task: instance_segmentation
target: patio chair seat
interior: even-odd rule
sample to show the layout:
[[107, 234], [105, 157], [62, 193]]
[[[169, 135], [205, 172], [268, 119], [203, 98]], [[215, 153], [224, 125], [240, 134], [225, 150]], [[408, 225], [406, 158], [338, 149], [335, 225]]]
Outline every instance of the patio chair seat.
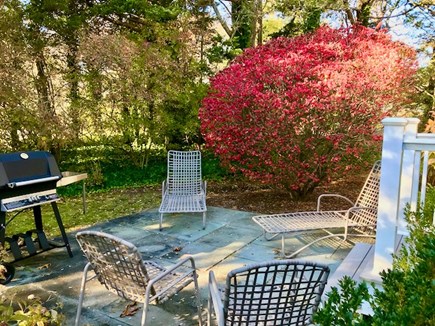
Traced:
[[[263, 230], [268, 241], [277, 235], [281, 235], [281, 247], [282, 255], [288, 258], [292, 258], [307, 248], [321, 240], [332, 237], [341, 237], [343, 241], [347, 241], [349, 235], [355, 236], [374, 237], [376, 227], [381, 165], [379, 160], [374, 165], [355, 203], [346, 197], [341, 195], [333, 194], [322, 194], [318, 199], [316, 211], [286, 213], [254, 216], [253, 221], [259, 225]], [[285, 255], [285, 235], [291, 233], [299, 233], [319, 231], [320, 230], [328, 234], [318, 238], [289, 255]], [[322, 199], [329, 197], [337, 197], [348, 203], [351, 207], [347, 209], [325, 211], [321, 210], [321, 205]], [[342, 233], [333, 233], [332, 229], [343, 229]]]
[[203, 193], [196, 195], [171, 195], [167, 194], [163, 196], [162, 202], [159, 211], [166, 213], [189, 212], [204, 212], [207, 210], [205, 200], [204, 201], [205, 196]]
[[[255, 221], [262, 226], [265, 232], [274, 234], [283, 233], [288, 233], [290, 229], [293, 232], [318, 230], [320, 223], [324, 229], [344, 228], [347, 222], [345, 218], [346, 211], [313, 211], [311, 212], [306, 212], [288, 213], [259, 216], [256, 217]], [[358, 224], [352, 221], [348, 221], [348, 226], [357, 226]]]

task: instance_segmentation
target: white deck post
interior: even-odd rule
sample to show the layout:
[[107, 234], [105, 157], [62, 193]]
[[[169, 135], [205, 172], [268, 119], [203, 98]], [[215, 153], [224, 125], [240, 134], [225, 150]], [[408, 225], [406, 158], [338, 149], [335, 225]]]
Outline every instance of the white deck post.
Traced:
[[[413, 190], [418, 193], [419, 176], [421, 155], [421, 151], [411, 150], [410, 149], [403, 151], [402, 164], [402, 174], [401, 174], [399, 207], [397, 225], [398, 229], [397, 232], [402, 235], [407, 234], [407, 224], [404, 218], [404, 211], [407, 204], [411, 204], [411, 207], [415, 210], [417, 202], [417, 194], [413, 195]], [[415, 140], [417, 135], [417, 128], [420, 120], [416, 118], [408, 118], [406, 127], [405, 128], [405, 133], [404, 140]]]
[[380, 282], [381, 280], [379, 273], [385, 269], [391, 268], [392, 264], [392, 255], [394, 251], [396, 240], [398, 214], [400, 209], [399, 205], [400, 193], [400, 181], [402, 166], [402, 157], [405, 128], [408, 124], [408, 120], [404, 118], [385, 118], [382, 122], [384, 130], [382, 153], [380, 187], [378, 208], [377, 229], [373, 266], [371, 270], [363, 273], [362, 278], [373, 281]]

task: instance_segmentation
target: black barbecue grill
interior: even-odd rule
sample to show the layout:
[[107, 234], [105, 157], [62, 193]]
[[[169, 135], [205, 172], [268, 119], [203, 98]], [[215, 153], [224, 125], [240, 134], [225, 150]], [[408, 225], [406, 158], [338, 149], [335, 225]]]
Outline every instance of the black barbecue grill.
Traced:
[[[56, 192], [56, 183], [63, 177], [54, 158], [50, 153], [41, 151], [34, 151], [32, 152], [20, 152], [16, 153], [0, 154], [0, 242], [2, 245], [9, 244], [8, 248], [14, 256], [15, 260], [19, 260], [56, 247], [66, 247], [68, 253], [72, 258], [72, 253], [70, 247], [56, 202], [59, 198]], [[56, 243], [52, 241], [48, 241], [44, 233], [41, 209], [41, 205], [50, 203], [54, 212], [63, 240], [63, 244]], [[35, 229], [30, 230], [25, 233], [14, 235], [10, 237], [6, 237], [6, 227], [11, 222], [23, 211], [28, 208], [32, 208], [34, 217]], [[8, 220], [6, 219], [7, 213], [15, 212], [13, 216]]]

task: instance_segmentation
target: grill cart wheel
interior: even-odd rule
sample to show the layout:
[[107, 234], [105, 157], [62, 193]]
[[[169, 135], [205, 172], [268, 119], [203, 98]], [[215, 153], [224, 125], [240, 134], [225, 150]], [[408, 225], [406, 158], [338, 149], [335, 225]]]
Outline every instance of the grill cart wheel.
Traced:
[[10, 282], [13, 278], [15, 273], [15, 269], [13, 265], [8, 263], [0, 263], [0, 284], [4, 285]]

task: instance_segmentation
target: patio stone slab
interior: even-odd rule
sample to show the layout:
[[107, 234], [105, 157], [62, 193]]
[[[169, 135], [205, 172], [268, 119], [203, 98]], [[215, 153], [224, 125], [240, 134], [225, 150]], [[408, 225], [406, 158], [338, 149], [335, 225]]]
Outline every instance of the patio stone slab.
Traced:
[[[193, 255], [197, 267], [202, 305], [206, 307], [209, 271], [213, 270], [219, 283], [223, 286], [228, 271], [250, 264], [280, 258], [281, 238], [277, 237], [267, 242], [262, 235], [262, 230], [250, 219], [256, 214], [214, 207], [208, 207], [206, 229], [202, 229], [202, 214], [164, 214], [164, 229], [159, 232], [159, 214], [157, 209], [148, 210], [140, 213], [119, 218], [87, 228], [87, 230], [97, 230], [113, 234], [135, 244], [145, 259], [152, 259], [164, 266], [170, 266], [187, 255]], [[83, 269], [86, 261], [75, 239], [76, 231], [68, 234], [74, 256], [70, 259], [64, 247], [55, 249], [15, 263], [16, 275], [12, 282], [6, 286], [0, 286], [0, 293], [7, 295], [16, 295], [25, 298], [30, 294], [38, 295], [44, 300], [50, 297], [53, 304], [58, 301], [64, 304], [62, 311], [66, 318], [64, 325], [73, 325], [75, 317]], [[128, 302], [107, 291], [98, 281], [93, 280], [87, 283], [82, 320], [82, 325], [122, 325], [138, 325], [142, 314], [142, 308], [133, 316], [122, 318], [118, 317]], [[198, 325], [192, 284], [164, 304], [150, 305], [148, 324], [162, 326], [180, 325], [185, 326]], [[323, 242], [301, 253], [296, 259], [327, 263], [334, 270], [349, 251], [352, 245], [344, 245], [335, 251], [336, 242]], [[290, 251], [295, 250], [308, 241], [310, 236], [286, 237], [286, 249]], [[207, 315], [203, 308], [203, 316]]]

